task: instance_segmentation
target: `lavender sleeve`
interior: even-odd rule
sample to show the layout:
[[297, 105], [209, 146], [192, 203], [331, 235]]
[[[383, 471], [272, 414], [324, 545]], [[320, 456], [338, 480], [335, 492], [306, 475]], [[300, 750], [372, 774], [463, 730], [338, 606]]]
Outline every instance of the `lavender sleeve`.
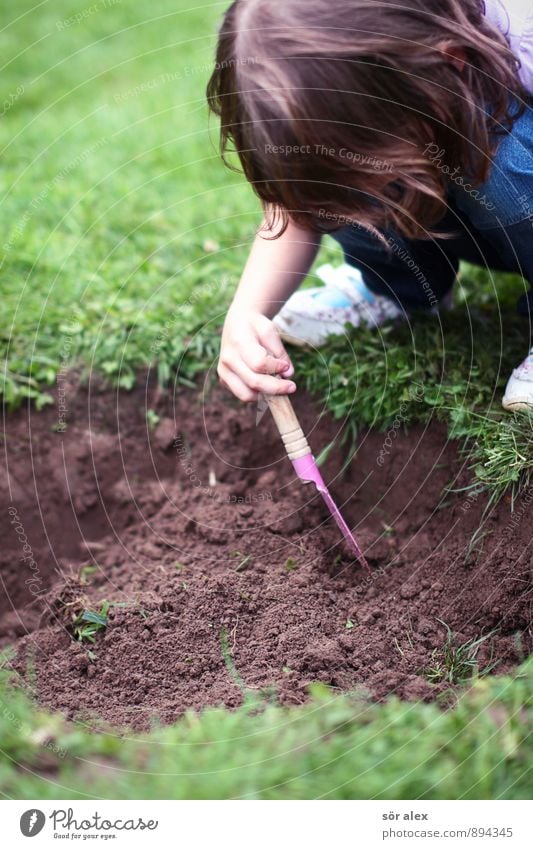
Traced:
[[485, 0], [485, 14], [488, 20], [505, 35], [511, 48], [520, 62], [519, 76], [523, 84], [529, 93], [533, 95], [533, 3], [529, 0]]

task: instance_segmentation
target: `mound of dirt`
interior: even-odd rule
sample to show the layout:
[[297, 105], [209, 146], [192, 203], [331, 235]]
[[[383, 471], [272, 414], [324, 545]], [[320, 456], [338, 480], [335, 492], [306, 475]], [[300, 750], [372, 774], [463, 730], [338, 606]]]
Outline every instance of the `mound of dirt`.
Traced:
[[[43, 704], [81, 720], [145, 728], [155, 721], [171, 722], [188, 708], [241, 704], [245, 690], [274, 694], [283, 703], [302, 703], [312, 682], [320, 681], [340, 690], [360, 688], [378, 700], [394, 694], [406, 699], [434, 699], [451, 686], [437, 674], [429, 683], [427, 669], [442, 666], [447, 622], [458, 644], [489, 634], [476, 655], [481, 668], [497, 661], [496, 672], [508, 672], [531, 648], [531, 508], [502, 503], [487, 525], [489, 532], [472, 551], [471, 539], [485, 504], [482, 494], [446, 492], [446, 486], [459, 489], [469, 481], [456, 448], [437, 423], [402, 434], [360, 433], [355, 457], [343, 472], [343, 430], [301, 393], [294, 403], [317, 453], [334, 438], [338, 440], [322, 471], [370, 561], [372, 576], [351, 560], [318, 494], [295, 479], [270, 417], [237, 405], [216, 387], [199, 394], [183, 389], [164, 395], [148, 382], [131, 393], [116, 393], [92, 382], [88, 388], [69, 388], [67, 430], [58, 425], [56, 409], [20, 411], [6, 419], [5, 453], [8, 488], [1, 513], [3, 548], [1, 557], [0, 638], [15, 649], [13, 664]], [[104, 600], [103, 625], [85, 630], [84, 612], [101, 613]]]

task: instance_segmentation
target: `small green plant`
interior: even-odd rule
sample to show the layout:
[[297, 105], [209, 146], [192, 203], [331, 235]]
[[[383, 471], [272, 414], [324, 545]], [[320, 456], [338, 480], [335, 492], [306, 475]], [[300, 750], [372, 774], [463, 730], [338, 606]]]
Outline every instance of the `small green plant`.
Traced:
[[226, 628], [222, 627], [219, 633], [220, 646], [222, 657], [228, 673], [245, 698], [247, 694], [247, 689], [245, 684], [236, 667], [229, 641], [228, 633]]
[[355, 624], [352, 619], [348, 618], [345, 624], [345, 628], [348, 630], [350, 630], [354, 629], [355, 625]]
[[290, 572], [294, 571], [297, 567], [296, 563], [295, 563], [294, 559], [289, 557], [286, 561], [283, 568], [284, 568], [286, 572]]
[[146, 413], [146, 419], [149, 430], [154, 430], [159, 423], [160, 419], [159, 415], [152, 409], [148, 409]]
[[97, 572], [100, 567], [98, 565], [88, 564], [80, 568], [79, 577], [80, 583], [85, 584], [89, 583], [91, 576]]
[[95, 643], [96, 639], [96, 635], [107, 627], [108, 622], [107, 618], [110, 606], [110, 602], [104, 601], [101, 606], [100, 610], [96, 612], [89, 610], [84, 610], [74, 616], [72, 628], [75, 638], [81, 643], [86, 642]]
[[235, 572], [241, 572], [245, 570], [253, 562], [251, 554], [244, 554], [239, 551], [234, 552], [234, 557], [239, 558], [239, 562], [235, 568]]
[[337, 443], [337, 439], [333, 439], [320, 453], [316, 458], [315, 462], [319, 468], [325, 464], [331, 452]]
[[439, 619], [438, 621], [446, 628], [446, 638], [444, 646], [433, 650], [430, 664], [425, 671], [425, 676], [430, 683], [437, 684], [446, 681], [451, 684], [463, 684], [473, 678], [483, 677], [491, 672], [498, 664], [500, 660], [491, 660], [484, 668], [480, 669], [477, 658], [481, 645], [494, 636], [495, 630], [477, 639], [457, 645], [452, 631], [446, 623]]

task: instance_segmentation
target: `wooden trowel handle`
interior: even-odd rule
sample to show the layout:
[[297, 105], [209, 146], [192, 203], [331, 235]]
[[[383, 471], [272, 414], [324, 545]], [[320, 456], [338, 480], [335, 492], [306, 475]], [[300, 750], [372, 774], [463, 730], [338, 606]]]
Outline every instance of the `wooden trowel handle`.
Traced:
[[290, 460], [295, 460], [305, 456], [312, 452], [295, 413], [289, 397], [281, 395], [265, 395], [266, 399]]

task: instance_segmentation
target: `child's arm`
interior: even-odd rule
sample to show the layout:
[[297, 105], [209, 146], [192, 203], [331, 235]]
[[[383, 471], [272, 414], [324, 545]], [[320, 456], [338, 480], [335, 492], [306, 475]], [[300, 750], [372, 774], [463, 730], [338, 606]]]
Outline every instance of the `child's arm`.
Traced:
[[242, 401], [256, 400], [258, 392], [269, 394], [288, 394], [295, 391], [296, 385], [290, 380], [281, 381], [269, 375], [282, 374], [289, 378], [293, 373], [293, 368], [275, 327], [270, 319], [297, 288], [313, 263], [320, 245], [320, 236], [299, 228], [290, 222], [285, 232], [277, 239], [268, 238], [268, 232], [259, 230], [224, 325], [218, 371], [221, 381]]

